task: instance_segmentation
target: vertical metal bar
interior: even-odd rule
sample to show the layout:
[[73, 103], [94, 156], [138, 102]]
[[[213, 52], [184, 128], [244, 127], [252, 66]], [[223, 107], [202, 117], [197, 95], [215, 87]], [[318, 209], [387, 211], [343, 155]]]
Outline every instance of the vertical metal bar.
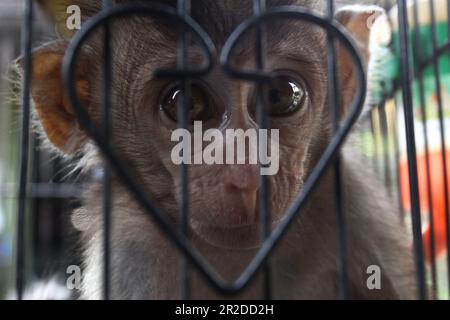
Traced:
[[[448, 161], [446, 151], [447, 144], [446, 143], [446, 136], [444, 119], [443, 102], [441, 84], [441, 76], [439, 68], [439, 56], [435, 55], [433, 59], [433, 68], [434, 72], [436, 89], [438, 104], [438, 109], [440, 129], [441, 147], [441, 151], [443, 170], [444, 193], [445, 207], [446, 235], [447, 248], [450, 249], [450, 215], [449, 188], [447, 161]], [[436, 53], [438, 49], [438, 44], [435, 11], [435, 4], [434, 0], [430, 0], [431, 22], [432, 43], [433, 53]], [[448, 290], [450, 290], [450, 254], [447, 254], [447, 270]]]
[[372, 138], [373, 148], [373, 157], [372, 155], [373, 166], [376, 174], [380, 173], [379, 172], [378, 150], [378, 141], [375, 128], [375, 123], [374, 110], [370, 110], [370, 119], [369, 117], [370, 125], [370, 130]]
[[397, 100], [394, 95], [395, 113], [395, 119], [393, 122], [393, 126], [394, 126], [393, 130], [394, 138], [393, 136], [394, 144], [394, 153], [395, 163], [396, 181], [398, 193], [398, 203], [400, 214], [401, 221], [404, 222], [405, 216], [405, 209], [402, 202], [403, 196], [403, 192], [401, 188], [400, 164], [401, 158], [400, 143], [399, 139], [398, 112], [399, 114], [398, 108], [399, 104]]
[[428, 121], [426, 113], [427, 112], [424, 88], [423, 75], [422, 71], [419, 71], [418, 77], [419, 85], [420, 106], [423, 117], [423, 123], [422, 127], [424, 136], [425, 164], [426, 168], [426, 178], [428, 205], [428, 214], [430, 229], [430, 248], [429, 248], [431, 256], [431, 267], [432, 293], [431, 297], [434, 299], [438, 298], [437, 285], [437, 276], [436, 253], [435, 236], [434, 221], [433, 196], [431, 176], [430, 152], [429, 148], [428, 127], [427, 121]]
[[[261, 233], [261, 240], [264, 241], [269, 237], [270, 231], [269, 192], [269, 183], [268, 178], [265, 174], [260, 176], [261, 187], [259, 195], [259, 214]], [[256, 118], [259, 129], [262, 130], [267, 129], [268, 126], [267, 122], [265, 90], [264, 85], [258, 82], [257, 89]], [[256, 45], [256, 68], [259, 70], [265, 70], [266, 50], [266, 30], [265, 26], [258, 26], [257, 30]], [[268, 259], [263, 268], [263, 296], [268, 300], [272, 298], [271, 285], [271, 271], [270, 262]], [[254, 15], [259, 15], [266, 10], [266, 0], [253, 0], [253, 7]], [[260, 141], [258, 147], [266, 149], [267, 145], [262, 146], [261, 143], [265, 144], [268, 142]]]
[[[182, 189], [180, 208], [180, 230], [188, 237], [189, 219], [189, 177], [188, 164], [182, 163], [180, 172]], [[188, 117], [191, 101], [191, 81], [186, 77], [184, 77], [181, 82], [182, 90], [182, 98], [178, 106], [178, 127], [180, 128], [187, 129], [189, 125], [188, 122]], [[188, 49], [189, 43], [189, 34], [184, 29], [178, 43], [177, 58], [177, 67], [182, 70], [185, 69], [189, 62], [189, 53]], [[190, 290], [189, 265], [186, 257], [182, 255], [180, 264], [181, 284], [181, 297], [186, 300], [190, 298]], [[182, 17], [187, 17], [190, 13], [190, 9], [191, 5], [190, 0], [178, 0], [178, 14]]]
[[32, 36], [33, 14], [33, 0], [27, 0], [25, 4], [24, 19], [22, 28], [21, 45], [21, 49], [23, 57], [23, 63], [24, 71], [22, 87], [22, 118], [21, 131], [20, 170], [18, 200], [17, 236], [16, 269], [16, 287], [18, 300], [22, 300], [25, 281], [25, 223], [26, 207], [28, 184], [29, 144], [30, 145], [29, 137], [30, 121], [30, 91], [31, 87], [32, 49]]
[[[112, 190], [111, 185], [111, 171], [109, 165], [105, 159], [103, 166], [104, 173], [103, 178], [103, 204], [103, 249], [104, 253], [103, 270], [103, 297], [105, 301], [110, 299], [110, 281], [111, 267], [110, 269], [111, 253], [110, 241], [111, 235], [111, 194]], [[111, 131], [111, 96], [112, 74], [111, 47], [111, 35], [109, 22], [105, 22], [104, 29], [103, 74], [104, 79], [103, 83], [102, 112], [102, 117], [103, 133], [106, 141], [110, 145]], [[112, 6], [112, 0], [103, 0], [103, 9], [106, 10]]]
[[408, 161], [408, 169], [410, 181], [410, 194], [412, 213], [412, 218], [415, 260], [418, 285], [418, 298], [422, 300], [426, 299], [424, 255], [422, 246], [420, 200], [419, 195], [416, 151], [415, 138], [414, 117], [412, 101], [410, 51], [409, 34], [408, 30], [409, 26], [408, 22], [407, 5], [406, 0], [398, 0], [398, 13], [400, 36], [401, 68], [401, 78], [402, 92], [406, 130]]
[[[422, 68], [419, 68], [417, 76], [419, 87], [420, 108], [423, 118], [423, 126], [422, 126], [424, 138], [424, 148], [426, 156], [425, 158], [427, 186], [428, 207], [428, 211], [430, 227], [430, 243], [431, 265], [431, 276], [432, 284], [430, 297], [433, 299], [438, 299], [437, 280], [437, 272], [435, 248], [434, 214], [432, 198], [433, 199], [431, 176], [428, 130], [427, 103], [425, 97], [424, 77]], [[418, 7], [418, 1], [414, 0], [414, 21], [416, 31], [415, 34], [415, 41], [414, 46], [417, 56], [417, 65], [421, 65], [424, 60], [424, 56], [422, 50], [421, 40], [419, 31], [420, 25]]]
[[41, 238], [41, 233], [42, 225], [48, 222], [44, 219], [47, 218], [43, 212], [42, 207], [44, 199], [40, 197], [34, 197], [32, 190], [33, 183], [39, 183], [43, 180], [42, 177], [40, 168], [41, 162], [41, 149], [40, 142], [35, 140], [33, 133], [31, 132], [30, 136], [32, 147], [30, 151], [31, 153], [31, 172], [29, 180], [31, 187], [28, 191], [32, 202], [32, 207], [30, 211], [32, 218], [32, 238], [31, 255], [28, 255], [29, 259], [34, 262], [35, 268], [34, 272], [38, 274], [41, 272], [40, 268], [42, 257], [48, 254], [49, 246], [49, 242], [42, 243]]
[[382, 141], [382, 150], [384, 162], [384, 180], [386, 187], [388, 191], [390, 195], [392, 190], [391, 188], [392, 186], [391, 177], [391, 169], [389, 143], [389, 137], [387, 119], [385, 107], [387, 105], [384, 98], [381, 104], [380, 104], [378, 109], [379, 121], [380, 128]]
[[[344, 214], [342, 184], [341, 159], [338, 154], [334, 163], [334, 177], [335, 193], [334, 195], [336, 207], [337, 231], [338, 268], [339, 299], [348, 299], [349, 295], [348, 286], [347, 245], [346, 228], [346, 223]], [[328, 83], [329, 87], [329, 106], [333, 131], [336, 132], [339, 128], [339, 119], [340, 115], [339, 108], [338, 81], [338, 69], [336, 61], [336, 49], [334, 36], [328, 32], [328, 54], [327, 58], [329, 79]], [[327, 12], [329, 21], [333, 21], [335, 9], [334, 4], [334, 0], [327, 0]]]

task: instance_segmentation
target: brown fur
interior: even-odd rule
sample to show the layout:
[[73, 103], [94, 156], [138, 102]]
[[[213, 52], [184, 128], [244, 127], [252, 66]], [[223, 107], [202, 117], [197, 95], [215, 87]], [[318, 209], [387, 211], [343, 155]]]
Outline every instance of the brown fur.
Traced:
[[[179, 168], [170, 161], [170, 133], [175, 126], [161, 118], [158, 106], [161, 91], [168, 85], [167, 81], [152, 78], [152, 72], [158, 67], [174, 67], [176, 63], [176, 30], [161, 21], [137, 18], [113, 22], [113, 104], [112, 113], [113, 131], [112, 144], [148, 192], [168, 214], [177, 227], [180, 186]], [[280, 172], [270, 178], [270, 208], [274, 226], [301, 188], [330, 139], [327, 90], [326, 37], [324, 32], [305, 23], [292, 21], [288, 23], [273, 23], [268, 29], [268, 66], [274, 69], [289, 69], [302, 77], [309, 90], [305, 110], [290, 117], [270, 119], [270, 127], [280, 129]], [[345, 211], [348, 223], [349, 265], [352, 298], [413, 298], [412, 261], [405, 232], [400, 224], [397, 211], [371, 175], [347, 149], [343, 158]], [[249, 223], [257, 220], [256, 212], [248, 212], [249, 201], [255, 201], [259, 186], [258, 172], [254, 166], [190, 166], [190, 219], [192, 241], [224, 278], [231, 280], [237, 277], [256, 252], [255, 246], [248, 244], [257, 229], [253, 227], [244, 230], [230, 229], [237, 213]], [[337, 299], [337, 258], [335, 205], [333, 201], [333, 176], [330, 171], [321, 181], [318, 187], [272, 258], [274, 297], [294, 299]], [[160, 232], [122, 184], [113, 177], [112, 282], [113, 298], [135, 299], [142, 298], [165, 298], [174, 299], [179, 297], [179, 253]], [[74, 215], [74, 223], [82, 232], [86, 247], [83, 297], [88, 298], [101, 298], [101, 185], [95, 182], [85, 193], [83, 205]], [[232, 128], [256, 128], [249, 99], [254, 91], [254, 85], [227, 78], [218, 65], [204, 80], [210, 86], [218, 109], [229, 114], [228, 120], [220, 123], [220, 130]], [[193, 1], [192, 16], [209, 33], [219, 53], [225, 40], [241, 21], [251, 15], [251, 2], [203, 0]], [[102, 47], [97, 33], [84, 47], [81, 60], [89, 61], [89, 101], [86, 105], [92, 118], [98, 123], [100, 118], [101, 67]], [[48, 107], [41, 103], [43, 96], [34, 94], [33, 98], [50, 140], [63, 151], [67, 151], [66, 143], [80, 142], [78, 151], [93, 160], [89, 166], [94, 169], [100, 162], [95, 150], [80, 132], [66, 142], [52, 138], [52, 128], [44, 116], [58, 104], [67, 112], [64, 101], [56, 94]], [[347, 55], [339, 51], [343, 108], [350, 102], [356, 83]], [[361, 38], [360, 28], [364, 28], [364, 15], [341, 14], [342, 22], [349, 27], [349, 32], [357, 31], [360, 48], [367, 57], [368, 32]], [[249, 38], [238, 46], [235, 62], [241, 67], [250, 68], [254, 63], [253, 41]], [[366, 286], [366, 268], [371, 265], [379, 265], [383, 271], [382, 290], [369, 291]], [[192, 271], [193, 298], [221, 298], [205, 284], [196, 271]], [[286, 4], [301, 4], [315, 10], [323, 9], [323, 1], [280, 1], [268, 1], [269, 5]], [[42, 76], [33, 81], [34, 92], [56, 91], [51, 81]], [[237, 298], [262, 298], [259, 278]], [[203, 57], [199, 48], [193, 44], [190, 56], [191, 63], [199, 63]], [[98, 6], [98, 1], [89, 1], [85, 12], [93, 12]], [[41, 49], [41, 54], [54, 54], [60, 46]], [[205, 223], [216, 228], [201, 228]], [[39, 63], [34, 68], [46, 67]]]

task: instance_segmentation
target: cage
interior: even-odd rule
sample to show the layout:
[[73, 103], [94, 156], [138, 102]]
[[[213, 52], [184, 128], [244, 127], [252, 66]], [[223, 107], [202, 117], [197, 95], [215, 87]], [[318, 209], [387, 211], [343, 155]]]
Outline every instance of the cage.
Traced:
[[[111, 298], [111, 243], [112, 205], [115, 195], [111, 192], [113, 175], [117, 175], [165, 236], [183, 254], [180, 269], [180, 298], [191, 298], [190, 270], [196, 270], [215, 291], [231, 295], [238, 294], [254, 279], [256, 272], [263, 272], [262, 295], [268, 299], [272, 298], [271, 258], [274, 248], [282, 239], [326, 170], [333, 166], [336, 177], [336, 191], [329, 195], [336, 201], [338, 268], [338, 298], [350, 299], [346, 218], [343, 206], [341, 184], [345, 177], [340, 164], [340, 154], [347, 137], [352, 131], [357, 149], [374, 170], [390, 201], [398, 206], [405, 229], [410, 236], [414, 257], [418, 299], [448, 299], [450, 295], [450, 257], [448, 253], [450, 213], [447, 158], [449, 79], [449, 29], [450, 4], [446, 1], [428, 0], [366, 1], [383, 7], [387, 14], [370, 21], [370, 28], [377, 28], [371, 39], [372, 58], [367, 71], [362, 67], [362, 59], [351, 38], [333, 17], [341, 1], [324, 1], [324, 13], [312, 12], [299, 6], [267, 6], [264, 0], [247, 1], [253, 8], [253, 15], [240, 22], [227, 38], [220, 54], [220, 65], [229, 77], [249, 81], [256, 86], [255, 120], [260, 128], [267, 128], [268, 124], [264, 106], [267, 100], [265, 85], [270, 77], [264, 72], [266, 64], [266, 23], [273, 20], [296, 19], [319, 26], [327, 35], [328, 92], [333, 138], [293, 204], [285, 213], [285, 217], [273, 231], [269, 226], [269, 179], [262, 175], [259, 193], [259, 219], [262, 243], [258, 252], [235, 282], [227, 283], [216, 274], [188, 240], [189, 220], [189, 164], [180, 165], [179, 228], [173, 227], [155, 202], [149, 198], [127, 164], [122, 161], [110, 143], [111, 125], [113, 61], [113, 21], [128, 16], [155, 17], [180, 27], [175, 68], [158, 70], [159, 76], [178, 80], [183, 94], [176, 111], [179, 128], [188, 128], [188, 110], [193, 92], [191, 80], [206, 77], [213, 67], [213, 45], [207, 30], [200, 28], [190, 16], [191, 3], [187, 0], [179, 0], [175, 7], [150, 1], [98, 1], [99, 11], [70, 32], [49, 24], [37, 4], [53, 8], [51, 1], [4, 1], [0, 2], [0, 71], [4, 77], [0, 81], [0, 140], [0, 297], [31, 298], [26, 293], [33, 284], [55, 276], [65, 282], [73, 267], [82, 266], [79, 244], [80, 233], [71, 226], [70, 214], [80, 206], [80, 198], [90, 181], [101, 181], [102, 193], [98, 202], [102, 208], [102, 244], [104, 252], [101, 263], [102, 298]], [[32, 51], [37, 45], [55, 37], [70, 38], [62, 72], [64, 88], [80, 127], [88, 133], [103, 157], [103, 165], [86, 175], [79, 175], [78, 159], [62, 159], [41, 145], [45, 144], [34, 129], [33, 108], [31, 101]], [[76, 73], [76, 59], [85, 41], [97, 28], [103, 31], [101, 98], [101, 126], [95, 126], [79, 100], [74, 84]], [[345, 47], [354, 65], [358, 83], [353, 104], [346, 119], [339, 121], [338, 100], [342, 93], [339, 89], [337, 54], [337, 45]], [[254, 39], [257, 54], [252, 71], [237, 70], [232, 61], [232, 52], [249, 28], [256, 28]], [[194, 36], [203, 50], [204, 64], [196, 67], [189, 65], [189, 44]], [[11, 62], [21, 54], [24, 73], [20, 76], [12, 71]], [[71, 4], [61, 1], [64, 22], [74, 12], [64, 10]], [[79, 297], [78, 287], [69, 295]], [[368, 95], [364, 84], [368, 76]], [[342, 1], [348, 4], [362, 2]]]

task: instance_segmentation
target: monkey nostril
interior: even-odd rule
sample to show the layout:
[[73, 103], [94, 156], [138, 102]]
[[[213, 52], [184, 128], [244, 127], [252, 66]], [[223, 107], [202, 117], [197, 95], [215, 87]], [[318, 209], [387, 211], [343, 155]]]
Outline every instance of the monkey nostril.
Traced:
[[225, 187], [225, 192], [230, 195], [230, 199], [234, 199], [234, 201], [238, 201], [241, 208], [242, 208], [242, 213], [248, 218], [246, 219], [252, 220], [256, 218], [256, 212], [258, 196], [259, 189], [258, 187], [254, 188], [244, 188], [231, 184], [230, 184]]

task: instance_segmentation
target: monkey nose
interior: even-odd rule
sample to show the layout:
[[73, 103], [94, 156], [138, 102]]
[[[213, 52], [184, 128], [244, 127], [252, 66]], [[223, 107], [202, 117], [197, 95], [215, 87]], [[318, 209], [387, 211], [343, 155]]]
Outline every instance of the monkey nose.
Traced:
[[241, 208], [241, 214], [246, 216], [247, 221], [256, 219], [256, 214], [258, 194], [260, 185], [259, 166], [255, 165], [240, 165], [229, 167], [226, 175], [224, 175], [224, 179], [225, 189], [235, 200], [240, 202], [237, 206]]

